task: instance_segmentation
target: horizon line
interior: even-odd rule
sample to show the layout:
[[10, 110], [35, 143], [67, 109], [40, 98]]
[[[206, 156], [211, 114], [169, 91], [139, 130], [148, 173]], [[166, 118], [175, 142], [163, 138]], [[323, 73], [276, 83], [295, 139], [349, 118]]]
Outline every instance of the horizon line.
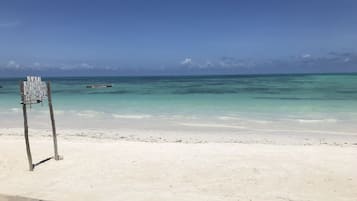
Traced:
[[203, 77], [222, 76], [226, 77], [243, 76], [279, 76], [300, 75], [350, 75], [357, 74], [357, 70], [356, 72], [332, 72], [310, 73], [258, 73], [230, 74], [223, 74], [225, 73], [219, 74], [186, 74], [176, 75], [172, 74], [162, 75], [97, 75], [99, 76], [91, 75], [74, 75], [76, 76], [66, 75], [58, 76], [48, 75], [44, 76], [38, 75], [14, 76], [15, 77], [7, 76], [0, 76], [0, 79], [4, 79], [2, 78], [8, 79], [23, 78], [27, 76], [37, 76], [45, 78], [82, 78], [87, 77], [85, 78], [92, 77], [129, 77], [127, 78], [134, 77]]

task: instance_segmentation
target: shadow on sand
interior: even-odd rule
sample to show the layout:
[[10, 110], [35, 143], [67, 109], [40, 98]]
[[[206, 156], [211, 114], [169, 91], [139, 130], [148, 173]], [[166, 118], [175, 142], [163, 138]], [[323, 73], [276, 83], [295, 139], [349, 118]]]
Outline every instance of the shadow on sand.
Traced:
[[18, 196], [12, 196], [4, 195], [0, 194], [0, 201], [44, 201], [46, 200], [38, 199], [30, 198]]

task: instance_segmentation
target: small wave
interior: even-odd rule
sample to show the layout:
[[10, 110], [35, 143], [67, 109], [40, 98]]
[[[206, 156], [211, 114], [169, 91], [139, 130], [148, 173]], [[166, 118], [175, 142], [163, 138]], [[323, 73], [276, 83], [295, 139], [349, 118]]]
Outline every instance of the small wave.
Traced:
[[272, 123], [272, 121], [262, 120], [248, 120], [255, 123], [263, 124], [267, 124]]
[[240, 118], [231, 116], [219, 116], [218, 119], [223, 120], [240, 120]]
[[65, 113], [65, 111], [63, 110], [56, 110], [53, 112], [57, 115], [61, 115]]
[[[57, 115], [62, 115], [66, 112], [63, 110], [54, 110], [54, 114]], [[43, 110], [38, 110], [38, 113], [43, 114], [47, 114], [50, 112], [46, 109], [41, 109]]]
[[85, 110], [83, 111], [77, 112], [76, 115], [81, 117], [88, 118], [93, 118], [98, 116], [103, 113], [95, 111], [89, 110]]
[[178, 120], [182, 119], [189, 120], [194, 120], [199, 119], [199, 117], [192, 115], [160, 115], [162, 116], [158, 116], [163, 119]]
[[276, 100], [288, 100], [303, 101], [307, 100], [312, 101], [328, 101], [343, 100], [347, 100], [344, 98], [333, 98], [329, 97], [313, 98], [306, 98], [290, 97], [262, 97], [258, 96], [260, 97], [254, 97], [254, 99], [259, 99]]
[[172, 93], [175, 94], [186, 95], [191, 94], [234, 94], [238, 92], [237, 90], [223, 89], [198, 89], [192, 88], [194, 89], [188, 88], [190, 89], [182, 90], [177, 90]]
[[10, 111], [13, 112], [18, 113], [20, 110], [20, 108], [11, 108]]
[[141, 119], [153, 117], [150, 115], [125, 115], [113, 114], [111, 115], [115, 118], [124, 119]]
[[238, 121], [238, 120], [242, 122], [252, 122], [260, 124], [265, 124], [272, 123], [272, 121], [263, 120], [251, 119], [242, 118], [234, 116], [219, 116], [218, 119], [223, 120], [230, 121], [228, 120], [233, 120]]
[[296, 120], [300, 123], [336, 123], [337, 121], [337, 119], [298, 119]]
[[220, 128], [231, 128], [244, 129], [247, 127], [241, 126], [232, 125], [222, 124], [212, 124], [206, 123], [208, 124], [204, 123], [179, 123], [180, 125], [192, 127], [203, 127]]

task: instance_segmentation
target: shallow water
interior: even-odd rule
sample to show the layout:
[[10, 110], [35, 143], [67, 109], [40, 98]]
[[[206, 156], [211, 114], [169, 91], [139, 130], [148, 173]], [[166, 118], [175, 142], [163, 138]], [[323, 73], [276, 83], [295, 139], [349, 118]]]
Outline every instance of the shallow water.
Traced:
[[[224, 122], [224, 125], [251, 125], [252, 122], [263, 125], [280, 122], [276, 127], [282, 127], [287, 124], [294, 124], [317, 125], [328, 124], [349, 126], [357, 124], [357, 74], [332, 74], [328, 75], [286, 75], [210, 76], [174, 77], [83, 77], [43, 78], [52, 82], [53, 100], [57, 117], [62, 118], [65, 122], [72, 118], [82, 121], [84, 126], [87, 121], [90, 126], [96, 126], [89, 122], [104, 120], [107, 124], [122, 120], [136, 120], [163, 119], [173, 121], [184, 122]], [[0, 83], [0, 113], [2, 119], [21, 119], [20, 100], [18, 82], [19, 78], [1, 78]], [[32, 106], [30, 113], [35, 116], [43, 115], [47, 108], [39, 105]], [[91, 89], [85, 87], [89, 84], [113, 84], [112, 88]], [[352, 131], [355, 127], [345, 128]], [[1, 128], [7, 126], [0, 124]], [[5, 124], [11, 124], [10, 120]]]

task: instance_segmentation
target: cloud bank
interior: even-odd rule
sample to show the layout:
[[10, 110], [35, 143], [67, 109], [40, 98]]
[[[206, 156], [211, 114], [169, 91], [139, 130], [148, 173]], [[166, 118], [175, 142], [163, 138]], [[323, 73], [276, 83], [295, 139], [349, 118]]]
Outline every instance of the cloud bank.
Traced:
[[228, 57], [226, 56], [215, 59], [198, 60], [192, 57], [187, 57], [182, 59], [175, 63], [169, 64], [163, 64], [142, 66], [116, 65], [110, 65], [84, 61], [76, 62], [45, 62], [39, 61], [25, 62], [21, 62], [15, 59], [11, 59], [6, 61], [0, 62], [0, 76], [12, 76], [37, 73], [36, 74], [56, 76], [67, 75], [158, 75], [163, 75], [168, 74], [172, 75], [189, 74], [249, 74], [272, 73], [317, 73], [340, 72], [357, 72], [357, 53], [351, 52], [330, 52], [321, 56], [315, 56], [308, 53], [304, 53], [300, 55], [276, 59], [250, 59], [235, 57]]

